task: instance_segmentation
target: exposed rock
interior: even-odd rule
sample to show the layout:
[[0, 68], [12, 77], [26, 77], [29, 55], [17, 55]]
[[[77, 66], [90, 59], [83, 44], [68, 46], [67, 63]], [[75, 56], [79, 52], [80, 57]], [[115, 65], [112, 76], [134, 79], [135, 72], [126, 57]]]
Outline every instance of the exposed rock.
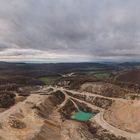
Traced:
[[77, 111], [77, 108], [76, 108], [71, 100], [68, 100], [66, 104], [64, 104], [66, 105], [62, 107], [60, 111], [63, 117], [67, 119], [71, 119], [70, 118], [73, 112]]
[[[14, 106], [5, 111], [0, 114], [0, 123], [2, 123], [2, 127], [0, 130], [0, 134], [4, 139], [5, 140], [9, 140], [10, 137], [13, 140], [67, 140], [126, 140], [121, 138], [116, 137], [112, 134], [111, 134], [100, 127], [96, 126], [92, 126], [92, 122], [90, 125], [85, 123], [79, 122], [72, 120], [68, 119], [70, 118], [72, 113], [79, 110], [87, 112], [94, 112], [99, 111], [94, 109], [95, 106], [92, 107], [92, 103], [91, 102], [89, 106], [89, 98], [82, 96], [81, 99], [85, 98], [85, 101], [80, 102], [77, 97], [70, 97], [70, 94], [68, 94], [60, 89], [61, 90], [56, 90], [56, 92], [52, 92], [50, 95], [32, 94], [26, 98], [26, 99], [21, 102], [16, 102], [18, 103]], [[102, 105], [102, 107], [110, 105], [108, 102], [103, 100], [97, 99], [93, 104], [97, 102], [97, 104]], [[8, 122], [6, 121], [9, 120]]]
[[26, 128], [26, 124], [20, 120], [10, 120], [9, 123], [10, 127], [20, 129]]
[[90, 120], [87, 124], [88, 127], [90, 132], [91, 132], [95, 139], [96, 137], [97, 139], [98, 140], [128, 140], [126, 138], [119, 136], [118, 137], [113, 134], [112, 134], [108, 131], [104, 129], [95, 122], [90, 122]]
[[121, 98], [128, 98], [126, 97], [130, 94], [134, 94], [136, 93], [132, 90], [121, 87], [117, 85], [108, 83], [100, 82], [88, 82], [83, 84], [82, 83], [80, 90], [80, 91], [84, 91], [96, 94], [101, 95], [108, 97]]

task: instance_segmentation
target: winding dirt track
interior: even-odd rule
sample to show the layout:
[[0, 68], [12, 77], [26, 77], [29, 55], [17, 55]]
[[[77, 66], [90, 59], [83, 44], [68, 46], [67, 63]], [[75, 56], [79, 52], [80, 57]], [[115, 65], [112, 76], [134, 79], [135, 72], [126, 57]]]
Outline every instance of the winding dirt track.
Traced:
[[[95, 117], [91, 119], [91, 121], [95, 121], [103, 128], [109, 131], [115, 135], [118, 136], [126, 137], [129, 140], [140, 140], [140, 134], [136, 134], [125, 131], [122, 130], [115, 127], [111, 125], [107, 122], [105, 120], [103, 116], [104, 116], [104, 110], [98, 107], [86, 102], [87, 101], [83, 101], [79, 99], [73, 97], [69, 97], [71, 98], [80, 101], [78, 102], [82, 102], [94, 109], [98, 109], [100, 110], [100, 114], [99, 112]], [[69, 90], [62, 88], [50, 87], [52, 88], [56, 91], [59, 90], [65, 94], [65, 95], [67, 94], [66, 91], [71, 93], [74, 94], [79, 94], [88, 96], [99, 97], [107, 99], [116, 100], [123, 101], [127, 101], [126, 99], [118, 98], [105, 97], [100, 95], [93, 94], [93, 93], [82, 92], [72, 91], [74, 90]]]
[[[115, 135], [118, 136], [126, 137], [129, 140], [140, 140], [140, 134], [136, 134], [124, 131], [113, 126], [106, 122], [104, 118], [104, 111], [103, 109], [79, 99], [78, 99], [67, 94], [67, 92], [69, 92], [73, 94], [77, 94], [89, 96], [98, 97], [109, 99], [113, 100], [126, 101], [126, 99], [116, 98], [105, 97], [100, 95], [92, 94], [94, 93], [79, 92], [62, 88], [52, 87], [47, 87], [43, 89], [38, 92], [48, 95], [47, 89], [52, 88], [53, 88], [54, 91], [58, 91], [58, 90], [64, 93], [65, 97], [65, 98], [64, 102], [59, 106], [62, 107], [63, 107], [69, 99], [73, 99], [85, 104], [91, 108], [100, 110], [100, 114], [99, 112], [95, 117], [91, 119], [91, 121], [95, 121], [103, 128], [109, 131]], [[33, 103], [38, 103], [45, 99], [46, 96], [44, 95], [33, 94], [27, 98], [27, 100], [20, 102], [6, 111], [2, 113], [0, 113], [0, 122], [5, 122], [7, 125], [7, 121], [10, 115], [14, 113], [19, 112], [22, 110], [27, 115], [25, 118], [27, 123], [31, 125], [30, 130], [30, 131], [28, 130], [29, 135], [30, 135], [35, 132], [32, 132], [35, 130], [36, 132], [37, 133], [42, 125], [43, 121], [38, 119], [34, 116], [34, 112], [30, 111], [27, 106], [33, 104], [29, 104], [30, 102]], [[5, 129], [0, 131], [0, 136], [3, 136], [7, 139], [5, 140], [10, 140], [9, 138], [11, 138], [11, 140], [18, 140], [14, 135], [11, 136], [9, 132], [11, 131], [11, 134], [17, 134], [17, 132], [16, 131], [12, 132], [10, 127], [4, 126], [3, 126], [4, 128]], [[6, 131], [8, 135], [4, 136]], [[75, 102], [74, 104], [76, 106], [77, 106]], [[48, 93], [51, 94], [52, 92]], [[33, 128], [36, 128], [36, 131], [35, 129]], [[27, 132], [24, 133], [27, 134]], [[23, 137], [22, 135], [21, 137]], [[26, 108], [27, 107], [27, 110]]]

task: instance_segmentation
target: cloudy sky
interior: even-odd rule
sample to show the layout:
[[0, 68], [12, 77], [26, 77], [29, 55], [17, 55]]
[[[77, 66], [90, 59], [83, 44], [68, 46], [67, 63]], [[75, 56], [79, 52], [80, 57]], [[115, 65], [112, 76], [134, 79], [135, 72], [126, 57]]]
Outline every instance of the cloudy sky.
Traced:
[[140, 0], [0, 0], [0, 61], [28, 61], [63, 62], [93, 61], [140, 61]]

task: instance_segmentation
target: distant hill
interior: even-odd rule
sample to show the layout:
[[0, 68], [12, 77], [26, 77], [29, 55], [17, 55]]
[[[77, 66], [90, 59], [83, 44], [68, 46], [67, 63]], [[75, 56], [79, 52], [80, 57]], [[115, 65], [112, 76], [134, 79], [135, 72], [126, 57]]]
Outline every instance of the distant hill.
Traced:
[[117, 77], [116, 80], [118, 80], [122, 82], [127, 82], [140, 85], [140, 69], [132, 69], [134, 70], [129, 70], [125, 72], [124, 72]]
[[[86, 75], [98, 73], [110, 73], [114, 72], [116, 73], [121, 70], [128, 69], [132, 69], [138, 67], [136, 66], [140, 66], [140, 63], [112, 63], [114, 62], [109, 63], [105, 62], [100, 63], [96, 62], [92, 63], [93, 62], [85, 63], [37, 63], [23, 63], [17, 62], [19, 63], [0, 62], [0, 84], [8, 83], [25, 84], [27, 85], [32, 84], [41, 84], [39, 80], [37, 80], [41, 77], [48, 76], [60, 76], [64, 74], [72, 73]], [[126, 78], [122, 78], [121, 79], [122, 75], [119, 80], [126, 79], [125, 81], [130, 80], [129, 78], [128, 80], [126, 75], [122, 77], [126, 77]], [[137, 84], [139, 80], [139, 79], [135, 80]], [[137, 75], [135, 79], [138, 78]]]

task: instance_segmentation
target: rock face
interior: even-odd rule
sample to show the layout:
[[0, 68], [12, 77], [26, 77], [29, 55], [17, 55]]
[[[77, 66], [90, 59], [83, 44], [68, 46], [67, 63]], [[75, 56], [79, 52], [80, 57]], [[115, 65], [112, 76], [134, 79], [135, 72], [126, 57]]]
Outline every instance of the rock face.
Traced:
[[[73, 120], [71, 120], [71, 114], [76, 111], [80, 110], [88, 112], [91, 112], [95, 109], [90, 106], [84, 102], [77, 99], [78, 98], [71, 97], [64, 91], [60, 89], [59, 90], [55, 90], [50, 94], [32, 94], [27, 97], [23, 100], [16, 102], [16, 104], [5, 111], [0, 113], [0, 140], [124, 140], [124, 139], [116, 137], [115, 135], [110, 134], [110, 132], [106, 132], [104, 129], [98, 128], [100, 127], [92, 124], [97, 124], [96, 123], [89, 120], [90, 124], [91, 122], [90, 126], [87, 121], [86, 123], [81, 122], [77, 122]], [[95, 130], [98, 129], [98, 131]]]
[[104, 117], [109, 124], [110, 122], [110, 124], [123, 130], [135, 133], [140, 133], [140, 101], [136, 100], [138, 101], [118, 101], [114, 102], [110, 108], [105, 112]]
[[108, 99], [102, 98], [102, 97], [88, 96], [86, 94], [84, 95], [78, 94], [74, 94], [67, 92], [67, 94], [69, 94], [71, 96], [76, 98], [87, 102], [93, 105], [97, 105], [96, 106], [101, 108], [106, 109], [110, 106], [111, 106], [111, 105], [113, 101], [114, 100]]

